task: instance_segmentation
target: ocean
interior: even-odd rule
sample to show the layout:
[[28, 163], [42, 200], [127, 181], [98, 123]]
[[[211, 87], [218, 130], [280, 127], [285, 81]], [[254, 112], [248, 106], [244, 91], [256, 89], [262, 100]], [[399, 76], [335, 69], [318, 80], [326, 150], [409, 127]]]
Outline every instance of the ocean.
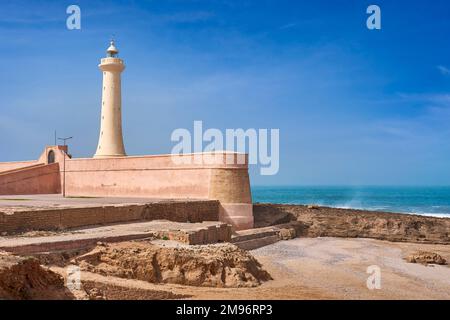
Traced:
[[442, 217], [450, 217], [450, 187], [387, 187], [375, 186], [371, 187], [335, 186], [310, 186], [290, 186], [286, 187], [260, 186], [252, 186], [252, 192], [253, 202], [292, 204], [315, 204], [319, 205], [339, 208], [362, 209], [367, 210], [414, 214]]

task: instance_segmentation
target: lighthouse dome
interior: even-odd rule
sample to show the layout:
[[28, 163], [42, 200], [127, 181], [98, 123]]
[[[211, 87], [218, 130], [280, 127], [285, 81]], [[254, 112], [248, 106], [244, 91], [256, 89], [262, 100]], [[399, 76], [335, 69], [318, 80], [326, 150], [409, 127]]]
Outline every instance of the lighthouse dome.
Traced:
[[110, 46], [108, 47], [107, 52], [108, 57], [115, 57], [119, 52], [117, 48], [115, 46], [114, 40], [111, 40], [110, 42]]

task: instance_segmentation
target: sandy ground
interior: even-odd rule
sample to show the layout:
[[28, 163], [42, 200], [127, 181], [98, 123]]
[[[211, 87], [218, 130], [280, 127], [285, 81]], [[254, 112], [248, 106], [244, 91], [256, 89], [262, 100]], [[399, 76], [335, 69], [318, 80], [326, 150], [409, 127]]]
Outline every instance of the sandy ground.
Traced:
[[[450, 246], [406, 243], [393, 243], [384, 241], [367, 239], [319, 238], [298, 238], [293, 240], [283, 241], [252, 251], [253, 254], [274, 279], [256, 288], [229, 289], [201, 288], [182, 286], [159, 285], [159, 287], [177, 294], [185, 295], [190, 299], [450, 299], [450, 266], [428, 266], [408, 263], [402, 258], [415, 250], [423, 250], [432, 251], [440, 254], [449, 261], [450, 257]], [[366, 284], [368, 276], [367, 267], [372, 265], [380, 266], [381, 273], [381, 289], [369, 290]]]
[[[408, 263], [402, 258], [412, 252], [418, 250], [432, 251], [440, 254], [449, 261], [450, 257], [450, 246], [403, 243], [397, 243], [368, 239], [315, 238], [299, 239], [280, 242], [251, 252], [273, 276], [276, 280], [263, 286], [280, 288], [286, 284], [286, 289], [290, 288], [294, 291], [306, 287], [312, 290], [316, 290], [325, 297], [341, 299], [450, 299], [450, 266], [428, 266]], [[369, 290], [366, 283], [368, 277], [367, 266], [378, 265], [381, 271], [381, 290]], [[286, 298], [295, 295], [292, 291]]]

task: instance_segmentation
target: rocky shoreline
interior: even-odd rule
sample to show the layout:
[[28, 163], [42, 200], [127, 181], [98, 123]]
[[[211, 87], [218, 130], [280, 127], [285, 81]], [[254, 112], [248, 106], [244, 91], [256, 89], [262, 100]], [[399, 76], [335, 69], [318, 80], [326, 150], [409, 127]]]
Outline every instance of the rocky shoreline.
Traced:
[[398, 242], [426, 243], [435, 244], [450, 244], [450, 218], [442, 218], [405, 214], [362, 210], [333, 208], [329, 207], [264, 203], [254, 203], [255, 228], [257, 228], [286, 223], [294, 223], [298, 237], [332, 237], [355, 238], [368, 238]]

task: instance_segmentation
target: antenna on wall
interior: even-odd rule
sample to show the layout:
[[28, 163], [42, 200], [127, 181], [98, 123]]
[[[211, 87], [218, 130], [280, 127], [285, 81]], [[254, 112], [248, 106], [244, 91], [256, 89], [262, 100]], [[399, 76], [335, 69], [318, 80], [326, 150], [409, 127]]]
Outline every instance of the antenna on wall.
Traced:
[[55, 129], [54, 134], [54, 144], [56, 147], [57, 143], [57, 133]]

